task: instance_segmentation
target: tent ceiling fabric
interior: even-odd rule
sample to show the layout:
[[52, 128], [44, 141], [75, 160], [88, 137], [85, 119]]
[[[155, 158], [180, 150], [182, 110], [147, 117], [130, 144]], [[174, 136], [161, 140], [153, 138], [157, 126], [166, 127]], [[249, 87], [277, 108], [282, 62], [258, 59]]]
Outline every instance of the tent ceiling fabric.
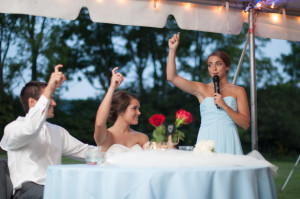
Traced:
[[[168, 15], [174, 15], [179, 27], [183, 29], [211, 32], [230, 34], [236, 35], [240, 33], [243, 23], [247, 22], [248, 18], [244, 11], [249, 2], [257, 2], [246, 0], [185, 0], [103, 0], [10, 0], [0, 0], [0, 13], [23, 14], [73, 20], [77, 18], [81, 9], [85, 6], [88, 10], [92, 21], [97, 22], [125, 25], [156, 27], [161, 28], [165, 26]], [[265, 0], [264, 2], [274, 2], [278, 5], [274, 10], [264, 9], [255, 16], [256, 21], [255, 36], [296, 41], [300, 41], [300, 0]], [[228, 8], [227, 10], [225, 4], [228, 1]], [[155, 9], [154, 1], [158, 3]], [[281, 8], [285, 8], [284, 12]]]

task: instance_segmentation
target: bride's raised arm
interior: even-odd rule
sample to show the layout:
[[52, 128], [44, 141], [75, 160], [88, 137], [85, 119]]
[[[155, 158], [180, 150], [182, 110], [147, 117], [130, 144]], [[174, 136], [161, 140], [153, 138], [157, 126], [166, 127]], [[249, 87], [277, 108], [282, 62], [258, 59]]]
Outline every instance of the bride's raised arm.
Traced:
[[122, 74], [118, 72], [117, 74], [116, 71], [119, 67], [115, 67], [112, 71], [111, 83], [107, 92], [98, 109], [95, 122], [94, 138], [97, 145], [99, 146], [103, 144], [106, 141], [107, 137], [107, 127], [106, 123], [109, 116], [111, 105], [112, 100], [114, 92], [120, 85], [122, 82], [124, 78]]

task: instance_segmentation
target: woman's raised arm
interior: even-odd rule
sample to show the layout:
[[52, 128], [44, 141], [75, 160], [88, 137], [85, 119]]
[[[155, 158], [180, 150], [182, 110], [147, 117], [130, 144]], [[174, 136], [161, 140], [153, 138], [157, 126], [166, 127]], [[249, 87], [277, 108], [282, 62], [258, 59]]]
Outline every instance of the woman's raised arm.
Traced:
[[176, 51], [179, 44], [180, 34], [179, 32], [178, 34], [174, 34], [172, 38], [170, 38], [168, 43], [169, 47], [169, 52], [167, 66], [167, 80], [169, 81], [177, 87], [182, 90], [193, 95], [198, 96], [202, 85], [204, 85], [203, 83], [190, 81], [184, 78], [177, 75], [176, 64]]
[[107, 127], [106, 123], [109, 116], [111, 105], [112, 100], [114, 92], [120, 85], [124, 79], [123, 75], [120, 72], [116, 73], [117, 68], [119, 67], [115, 67], [112, 71], [112, 74], [110, 86], [98, 109], [96, 116], [95, 122], [94, 137], [95, 141], [98, 146], [103, 144], [105, 141], [107, 137]]

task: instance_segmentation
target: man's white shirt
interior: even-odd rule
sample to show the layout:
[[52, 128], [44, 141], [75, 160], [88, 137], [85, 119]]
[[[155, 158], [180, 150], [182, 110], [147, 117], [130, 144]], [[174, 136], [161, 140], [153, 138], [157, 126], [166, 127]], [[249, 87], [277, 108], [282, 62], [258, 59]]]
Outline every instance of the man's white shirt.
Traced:
[[19, 117], [14, 121], [8, 124], [5, 128], [3, 137], [0, 143], [1, 148], [7, 151], [10, 176], [15, 190], [19, 188], [23, 182], [30, 181], [43, 185], [45, 184], [46, 172], [47, 166], [57, 164], [61, 164], [61, 158], [64, 156], [83, 161], [85, 158], [87, 150], [90, 146], [81, 142], [72, 136], [62, 127], [46, 122], [46, 118], [50, 100], [43, 95], [42, 94], [35, 106], [31, 108], [25, 117]]

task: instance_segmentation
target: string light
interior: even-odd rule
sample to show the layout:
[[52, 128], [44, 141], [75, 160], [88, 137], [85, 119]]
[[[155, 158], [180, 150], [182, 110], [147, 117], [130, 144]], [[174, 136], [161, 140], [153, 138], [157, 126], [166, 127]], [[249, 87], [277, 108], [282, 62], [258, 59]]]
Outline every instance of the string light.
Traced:
[[153, 7], [156, 8], [157, 8], [158, 4], [158, 0], [154, 0], [153, 3]]
[[214, 8], [215, 12], [220, 13], [222, 13], [223, 9], [223, 8], [225, 5], [224, 3], [223, 5], [217, 6], [215, 6], [215, 10]]
[[279, 15], [277, 14], [272, 14], [271, 17], [274, 22], [278, 22], [279, 20]]
[[214, 11], [217, 13], [222, 13], [222, 7], [224, 6], [215, 6]]
[[256, 4], [256, 7], [259, 9], [261, 9], [262, 4], [259, 2]]
[[273, 10], [275, 6], [275, 2], [273, 0], [271, 7]]
[[271, 11], [271, 9], [275, 9], [276, 4], [275, 4], [277, 0], [257, 0], [254, 5], [254, 8], [257, 10], [264, 10]]
[[186, 3], [185, 7], [188, 9], [191, 7], [191, 3]]

